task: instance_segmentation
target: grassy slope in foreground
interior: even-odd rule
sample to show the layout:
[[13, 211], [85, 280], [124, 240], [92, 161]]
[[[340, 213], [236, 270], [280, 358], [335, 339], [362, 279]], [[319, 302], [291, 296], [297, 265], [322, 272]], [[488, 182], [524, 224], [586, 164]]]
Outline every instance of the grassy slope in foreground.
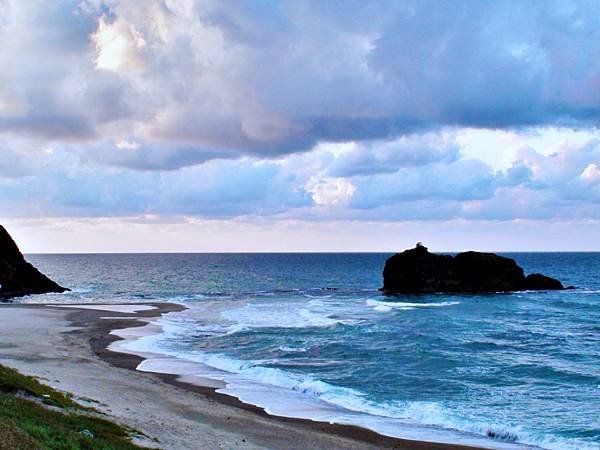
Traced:
[[141, 448], [131, 443], [129, 436], [134, 431], [100, 418], [97, 414], [73, 401], [70, 397], [48, 386], [42, 384], [32, 377], [25, 376], [13, 369], [0, 365], [0, 450], [31, 449], [122, 449], [127, 450]]

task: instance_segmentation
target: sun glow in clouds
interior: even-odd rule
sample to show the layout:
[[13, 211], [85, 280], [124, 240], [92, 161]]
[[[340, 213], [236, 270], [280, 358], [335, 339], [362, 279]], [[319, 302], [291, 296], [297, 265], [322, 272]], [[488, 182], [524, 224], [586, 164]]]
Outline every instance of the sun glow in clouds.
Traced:
[[103, 16], [99, 21], [98, 30], [92, 37], [97, 52], [96, 63], [96, 68], [114, 71], [136, 67], [142, 65], [143, 62], [139, 52], [145, 47], [146, 43], [142, 36], [133, 27], [118, 21], [109, 24]]

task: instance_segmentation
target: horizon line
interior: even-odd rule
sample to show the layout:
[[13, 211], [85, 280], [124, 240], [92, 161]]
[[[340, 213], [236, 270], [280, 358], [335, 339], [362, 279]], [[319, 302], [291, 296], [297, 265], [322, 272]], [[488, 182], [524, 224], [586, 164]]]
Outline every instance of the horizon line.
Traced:
[[[160, 255], [187, 254], [191, 255], [196, 254], [368, 254], [399, 253], [405, 250], [393, 251], [394, 250], [386, 251], [380, 251], [191, 251], [187, 252], [177, 251], [155, 251], [133, 252], [106, 252], [102, 251], [98, 252], [23, 252], [24, 255]], [[477, 251], [483, 253], [600, 253], [600, 250], [485, 250], [481, 251], [477, 250], [435, 250], [431, 253], [459, 253], [469, 251]]]

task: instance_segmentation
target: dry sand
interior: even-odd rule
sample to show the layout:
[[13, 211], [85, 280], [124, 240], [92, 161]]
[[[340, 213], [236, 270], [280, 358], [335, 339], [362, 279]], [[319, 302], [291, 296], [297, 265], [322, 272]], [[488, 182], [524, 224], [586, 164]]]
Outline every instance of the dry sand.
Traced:
[[334, 425], [305, 420], [278, 418], [267, 415], [259, 408], [241, 403], [237, 399], [216, 393], [210, 388], [204, 388], [183, 383], [171, 376], [134, 371], [140, 361], [140, 357], [107, 351], [106, 347], [117, 338], [108, 333], [113, 329], [145, 325], [135, 317], [152, 317], [182, 307], [170, 304], [153, 304], [154, 308], [144, 308], [135, 312], [126, 308], [111, 312], [88, 309], [57, 308], [40, 305], [0, 305], [0, 363], [17, 369], [26, 374], [39, 377], [46, 383], [57, 389], [73, 393], [81, 403], [90, 405], [111, 416], [113, 420], [132, 427], [157, 440], [137, 443], [169, 449], [364, 449], [386, 448], [409, 449], [466, 449], [467, 447], [412, 441], [390, 438], [357, 427]]

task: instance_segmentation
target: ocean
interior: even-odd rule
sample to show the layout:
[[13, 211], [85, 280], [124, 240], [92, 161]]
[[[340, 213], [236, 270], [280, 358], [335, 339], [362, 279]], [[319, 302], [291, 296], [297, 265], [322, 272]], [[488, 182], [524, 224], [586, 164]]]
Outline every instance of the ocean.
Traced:
[[[361, 425], [392, 436], [489, 444], [498, 448], [516, 448], [527, 445], [551, 449], [600, 449], [600, 253], [524, 253], [502, 254], [513, 258], [528, 272], [542, 272], [578, 289], [558, 292], [525, 292], [485, 295], [415, 295], [385, 296], [379, 291], [386, 254], [162, 254], [28, 255], [28, 261], [73, 292], [29, 297], [17, 301], [47, 303], [170, 301], [183, 304], [190, 309], [155, 320], [164, 331], [130, 343], [132, 348], [194, 362], [199, 375], [208, 375], [228, 383], [223, 391], [275, 414]], [[159, 367], [150, 361], [145, 369], [177, 372], [177, 364]]]

